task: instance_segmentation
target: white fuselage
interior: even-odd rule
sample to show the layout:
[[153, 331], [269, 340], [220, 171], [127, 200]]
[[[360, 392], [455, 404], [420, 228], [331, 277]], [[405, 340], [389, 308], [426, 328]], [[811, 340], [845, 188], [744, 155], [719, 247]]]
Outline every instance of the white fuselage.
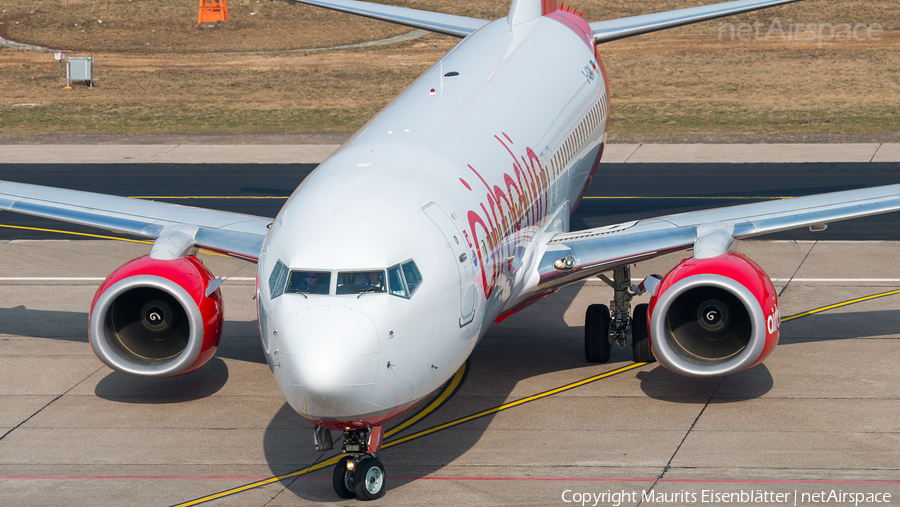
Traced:
[[[320, 426], [342, 429], [382, 424], [444, 384], [469, 356], [478, 341], [497, 318], [535, 295], [539, 238], [568, 229], [568, 219], [596, 169], [605, 139], [608, 105], [606, 77], [593, 45], [577, 30], [590, 28], [572, 14], [559, 12], [511, 27], [505, 18], [491, 23], [466, 38], [416, 81], [307, 178], [293, 194], [272, 225], [258, 263], [260, 326], [266, 357], [278, 385], [293, 409]], [[338, 273], [382, 270], [413, 260], [422, 278], [410, 298], [384, 293], [337, 294]], [[289, 269], [332, 273], [328, 295], [287, 293], [272, 298], [269, 279], [279, 261]]]

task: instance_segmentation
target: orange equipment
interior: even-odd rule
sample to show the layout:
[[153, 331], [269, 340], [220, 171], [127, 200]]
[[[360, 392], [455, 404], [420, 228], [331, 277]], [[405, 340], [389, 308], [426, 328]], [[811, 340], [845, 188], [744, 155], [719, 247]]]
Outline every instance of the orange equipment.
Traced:
[[198, 24], [209, 22], [225, 21], [228, 17], [226, 0], [200, 0], [198, 16]]

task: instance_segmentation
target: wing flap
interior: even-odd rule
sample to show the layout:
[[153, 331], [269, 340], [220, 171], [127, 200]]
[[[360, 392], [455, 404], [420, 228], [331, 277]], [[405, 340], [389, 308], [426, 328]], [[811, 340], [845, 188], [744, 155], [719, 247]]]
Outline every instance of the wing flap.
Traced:
[[186, 225], [199, 228], [195, 238], [196, 246], [251, 260], [257, 259], [267, 232], [271, 219], [262, 217], [102, 194], [19, 183], [0, 181], [0, 210], [4, 210], [109, 230], [115, 232], [157, 239], [166, 227]]
[[738, 0], [735, 1], [682, 9], [650, 14], [590, 23], [594, 38], [596, 44], [695, 23], [790, 3], [800, 0]]

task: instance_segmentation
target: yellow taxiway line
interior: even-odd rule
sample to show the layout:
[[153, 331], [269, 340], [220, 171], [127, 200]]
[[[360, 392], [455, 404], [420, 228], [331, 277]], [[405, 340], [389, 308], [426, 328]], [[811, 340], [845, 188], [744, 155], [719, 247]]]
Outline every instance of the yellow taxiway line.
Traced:
[[814, 309], [780, 319], [783, 323], [792, 320], [812, 315], [829, 310], [862, 302], [875, 299], [893, 295], [900, 294], [900, 290], [894, 290], [850, 300]]
[[68, 231], [33, 227], [19, 226], [0, 224], [0, 227], [5, 228], [57, 233], [104, 239], [118, 240], [122, 241], [147, 244], [153, 244], [153, 241], [138, 240], [116, 237], [101, 235]]
[[[568, 390], [643, 366], [648, 363], [633, 363], [633, 364], [594, 376], [547, 391], [454, 420], [383, 444], [382, 449], [397, 445], [489, 415]], [[315, 465], [281, 476], [273, 477], [176, 505], [172, 507], [188, 507], [245, 491], [328, 467], [338, 462], [342, 456], [338, 455]], [[386, 435], [393, 435], [417, 421], [438, 407], [455, 392], [464, 377], [466, 365], [464, 364], [456, 373], [450, 383], [439, 396], [427, 407], [404, 423], [390, 431]]]

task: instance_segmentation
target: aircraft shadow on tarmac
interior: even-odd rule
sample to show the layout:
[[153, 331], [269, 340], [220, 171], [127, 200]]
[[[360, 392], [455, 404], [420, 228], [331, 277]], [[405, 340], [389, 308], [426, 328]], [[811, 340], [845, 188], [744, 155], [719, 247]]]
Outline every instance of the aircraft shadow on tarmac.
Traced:
[[229, 377], [228, 365], [220, 358], [214, 357], [207, 364], [195, 371], [185, 375], [167, 378], [153, 378], [137, 377], [113, 371], [100, 380], [94, 390], [95, 395], [106, 400], [125, 403], [146, 404], [168, 404], [186, 402], [200, 399], [213, 395], [225, 385]]
[[[631, 349], [614, 347], [609, 365], [590, 365], [584, 360], [583, 327], [565, 324], [564, 313], [572, 304], [578, 289], [574, 287], [559, 292], [492, 328], [470, 357], [466, 380], [453, 398], [425, 418], [386, 442], [503, 404], [514, 399], [538, 393], [515, 391], [518, 383], [539, 376], [553, 377], [553, 373], [585, 368], [584, 378], [631, 363]], [[466, 453], [481, 440], [493, 419], [492, 414], [447, 430], [443, 430], [381, 451], [378, 455], [385, 465], [390, 489], [400, 488], [420, 477], [435, 474]], [[335, 455], [333, 451], [317, 457], [310, 442], [312, 426], [285, 403], [264, 432], [264, 451], [268, 464], [274, 475], [288, 474], [311, 465], [318, 458], [323, 461]], [[652, 398], [675, 403], [705, 404], [723, 381], [723, 378], [703, 379], [680, 377], [657, 365], [636, 374], [642, 392]], [[747, 372], [729, 377], [728, 398], [716, 399], [717, 403], [737, 402], [762, 396], [773, 387], [773, 377], [763, 364]], [[282, 481], [287, 490], [304, 500], [320, 502], [337, 502], [330, 480], [332, 467], [310, 472], [309, 477], [289, 478]], [[560, 427], [566, 427], [566, 415], [558, 414]], [[543, 383], [538, 389], [552, 389], [559, 386]], [[572, 382], [570, 373], [562, 383]], [[597, 421], [598, 428], [603, 426], [604, 421]]]
[[[137, 377], [117, 372], [112, 372], [102, 379], [95, 388], [95, 394], [101, 398], [117, 402], [155, 404], [178, 403], [200, 399], [213, 395], [223, 387], [229, 378], [228, 364], [222, 359], [229, 359], [259, 363], [266, 363], [259, 341], [256, 321], [246, 322], [230, 321], [226, 320], [220, 346], [215, 356], [207, 364], [196, 370], [187, 374], [169, 378], [151, 378]], [[133, 393], [143, 393], [138, 396]], [[248, 332], [255, 333], [248, 336]]]
[[[505, 403], [519, 382], [535, 377], [589, 366], [583, 359], [583, 326], [566, 324], [563, 316], [575, 299], [579, 285], [564, 289], [492, 328], [470, 357], [467, 378], [457, 395], [436, 411], [397, 436], [401, 437]], [[227, 363], [221, 358], [264, 363], [255, 321], [227, 321], [218, 355], [205, 366], [190, 374], [168, 379], [137, 378], [114, 372], [103, 378], [94, 390], [98, 397], [118, 402], [156, 404], [185, 402], [209, 396], [219, 391], [229, 379]], [[656, 365], [634, 374], [644, 395], [662, 401], [693, 404], [738, 402], [762, 396], [773, 388], [774, 379], [764, 364], [728, 378], [696, 379], [677, 376]], [[466, 431], [441, 431], [383, 451], [378, 455], [385, 463], [389, 477], [408, 477], [392, 480], [389, 487], [399, 488], [419, 477], [433, 474], [459, 458], [480, 441], [494, 417], [490, 415], [459, 426]], [[784, 323], [781, 345], [786, 345], [826, 340], [875, 337], [890, 333], [900, 327], [900, 311], [870, 311], [849, 315], [838, 313], [816, 315]], [[274, 476], [289, 473], [334, 455], [317, 456], [310, 443], [311, 425], [285, 403], [268, 424], [264, 434], [264, 451], [268, 465]], [[55, 339], [87, 343], [87, 313], [32, 310], [19, 306], [0, 309], [0, 334]], [[337, 501], [329, 480], [321, 479], [331, 474], [331, 467], [310, 473], [311, 478], [287, 479], [282, 482], [294, 495], [309, 500], [328, 502]], [[583, 378], [630, 363], [631, 349], [614, 347], [609, 365], [586, 372]], [[814, 328], [828, 330], [828, 336], [807, 336], [805, 319], [821, 319]], [[729, 395], [709, 399], [717, 386], [726, 384]], [[853, 322], [868, 322], [874, 324], [861, 327]], [[133, 396], [134, 392], [144, 392], [147, 396]]]
[[[226, 320], [219, 348], [214, 358], [196, 371], [176, 377], [162, 379], [136, 377], [112, 371], [97, 384], [94, 392], [98, 397], [114, 401], [133, 403], [177, 403], [199, 399], [215, 394], [225, 385], [229, 376], [227, 364], [223, 359], [229, 359], [264, 364], [265, 360], [259, 340], [257, 322]], [[83, 343], [88, 349], [88, 314], [84, 312], [74, 312], [39, 310], [32, 310], [21, 305], [11, 308], [0, 308], [0, 334], [49, 339]], [[147, 393], [141, 396], [134, 396], [134, 392]]]
[[[838, 313], [824, 313], [782, 323], [782, 337], [778, 346], [804, 343], [839, 340], [849, 338], [865, 338], [878, 339], [890, 335], [896, 335], [900, 327], [900, 310], [878, 310], [874, 311], [862, 311]], [[807, 319], [816, 319], [815, 326], [806, 325]]]

